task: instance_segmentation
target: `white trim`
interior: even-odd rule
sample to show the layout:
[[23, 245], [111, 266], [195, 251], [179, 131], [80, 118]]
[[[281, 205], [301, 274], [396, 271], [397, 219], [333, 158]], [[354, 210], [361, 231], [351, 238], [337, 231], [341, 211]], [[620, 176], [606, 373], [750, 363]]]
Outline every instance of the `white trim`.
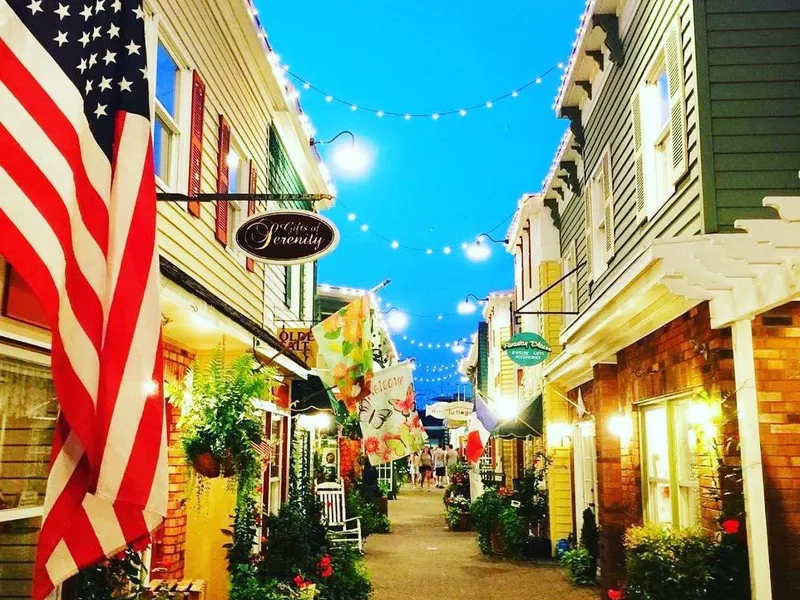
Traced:
[[7, 522], [26, 519], [34, 518], [43, 516], [44, 506], [37, 506], [33, 507], [26, 507], [6, 509], [0, 510], [0, 522]]

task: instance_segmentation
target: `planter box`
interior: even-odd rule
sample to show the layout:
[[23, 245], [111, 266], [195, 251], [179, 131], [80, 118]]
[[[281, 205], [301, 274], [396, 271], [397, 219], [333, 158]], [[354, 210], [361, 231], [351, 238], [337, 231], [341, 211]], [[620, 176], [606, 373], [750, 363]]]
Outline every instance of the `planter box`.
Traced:
[[388, 498], [384, 497], [379, 497], [375, 499], [376, 504], [379, 514], [381, 514], [388, 517]]
[[469, 513], [464, 513], [459, 515], [458, 521], [453, 525], [449, 527], [451, 531], [460, 532], [465, 532], [471, 530], [471, 522]]

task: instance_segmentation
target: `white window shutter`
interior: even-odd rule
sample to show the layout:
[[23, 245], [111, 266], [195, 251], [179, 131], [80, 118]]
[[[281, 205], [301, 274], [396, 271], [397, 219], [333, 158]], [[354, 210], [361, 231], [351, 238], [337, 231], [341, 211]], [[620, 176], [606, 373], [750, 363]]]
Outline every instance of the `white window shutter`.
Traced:
[[589, 281], [593, 281], [593, 241], [592, 212], [591, 183], [589, 181], [585, 187], [584, 199], [585, 223], [586, 257], [587, 269]]
[[665, 41], [665, 53], [668, 89], [669, 94], [671, 157], [672, 182], [676, 183], [684, 174], [688, 168], [688, 148], [686, 127], [685, 86], [682, 37], [681, 32], [680, 17], [677, 17], [668, 30]]
[[636, 212], [637, 222], [641, 223], [647, 218], [646, 202], [646, 189], [643, 146], [644, 146], [642, 113], [641, 108], [642, 94], [641, 89], [637, 89], [634, 93], [631, 102], [632, 123], [634, 144], [634, 156]]
[[601, 184], [599, 188], [602, 192], [604, 248], [604, 261], [607, 262], [611, 259], [614, 253], [614, 208], [611, 163], [611, 151], [607, 149], [602, 158], [601, 167]]

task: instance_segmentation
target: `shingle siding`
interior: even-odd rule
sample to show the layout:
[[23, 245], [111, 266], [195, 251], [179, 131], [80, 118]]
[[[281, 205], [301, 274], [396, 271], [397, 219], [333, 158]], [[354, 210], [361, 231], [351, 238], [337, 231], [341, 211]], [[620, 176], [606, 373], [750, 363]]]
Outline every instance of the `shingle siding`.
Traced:
[[708, 186], [714, 186], [707, 201], [715, 203], [716, 218], [708, 223], [710, 230], [731, 231], [737, 218], [767, 218], [776, 216], [773, 210], [762, 207], [763, 197], [769, 195], [800, 195], [800, 52], [800, 4], [791, 0], [694, 0], [698, 23], [704, 23], [705, 35], [698, 36], [698, 50], [707, 69], [708, 105], [711, 129], [707, 133], [709, 146], [704, 173]]

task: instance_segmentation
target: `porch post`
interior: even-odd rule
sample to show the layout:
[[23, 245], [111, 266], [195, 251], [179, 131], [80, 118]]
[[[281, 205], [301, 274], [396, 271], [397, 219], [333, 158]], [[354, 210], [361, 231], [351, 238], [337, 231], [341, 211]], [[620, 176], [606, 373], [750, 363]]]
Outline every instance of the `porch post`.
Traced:
[[751, 589], [752, 600], [772, 600], [772, 595], [764, 484], [761, 451], [756, 384], [756, 378], [751, 319], [740, 319], [732, 323], [732, 337], [734, 353], [734, 365], [740, 448], [742, 467]]

